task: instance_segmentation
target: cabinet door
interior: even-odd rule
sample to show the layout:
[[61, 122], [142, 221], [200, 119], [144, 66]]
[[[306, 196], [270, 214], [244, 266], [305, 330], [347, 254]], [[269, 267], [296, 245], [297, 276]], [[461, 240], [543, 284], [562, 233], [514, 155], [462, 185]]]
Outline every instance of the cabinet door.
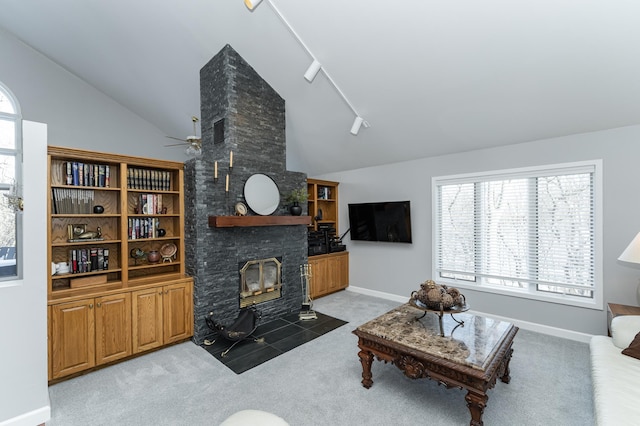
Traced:
[[327, 268], [327, 273], [328, 277], [327, 284], [327, 293], [331, 293], [339, 290], [340, 278], [339, 262], [339, 258], [333, 257], [328, 259]]
[[129, 293], [124, 293], [96, 298], [95, 302], [96, 306], [95, 312], [96, 326], [96, 364], [98, 365], [113, 361], [131, 355], [132, 351], [131, 336], [131, 297]]
[[163, 295], [164, 343], [166, 344], [182, 340], [190, 337], [193, 333], [192, 302], [192, 289], [191, 280], [190, 282], [165, 286]]
[[52, 363], [53, 356], [52, 355], [52, 327], [53, 329], [52, 320], [52, 310], [51, 306], [47, 306], [47, 343], [48, 357], [47, 361], [48, 375], [48, 380], [52, 380], [53, 376], [52, 377], [53, 372]]
[[94, 299], [86, 299], [79, 301], [59, 304], [51, 306], [52, 370], [52, 378], [58, 378], [84, 370], [95, 366], [95, 335], [94, 312]]
[[328, 288], [328, 282], [327, 259], [325, 258], [315, 259], [309, 259], [309, 264], [311, 267], [311, 271], [312, 273], [310, 281], [311, 285], [311, 292], [312, 298], [314, 298], [327, 294]]
[[336, 257], [337, 285], [337, 289], [343, 289], [349, 286], [349, 257], [347, 252], [346, 252]]
[[132, 293], [132, 304], [133, 354], [138, 353], [161, 346], [163, 343], [163, 331], [162, 318], [163, 314], [162, 293], [162, 287], [136, 291]]

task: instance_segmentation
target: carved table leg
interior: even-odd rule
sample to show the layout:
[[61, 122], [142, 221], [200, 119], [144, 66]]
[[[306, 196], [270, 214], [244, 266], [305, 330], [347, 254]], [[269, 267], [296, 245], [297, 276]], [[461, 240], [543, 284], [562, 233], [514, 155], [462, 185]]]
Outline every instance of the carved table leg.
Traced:
[[373, 358], [373, 354], [367, 351], [361, 350], [358, 354], [363, 369], [362, 376], [362, 383], [365, 388], [370, 388], [373, 383], [372, 378], [371, 369]]
[[513, 349], [511, 348], [510, 348], [505, 355], [505, 366], [503, 375], [500, 377], [501, 381], [508, 384], [510, 381], [510, 361], [513, 353]]
[[468, 407], [471, 414], [471, 419], [470, 426], [483, 426], [482, 416], [488, 397], [487, 395], [479, 394], [469, 391], [465, 397], [466, 402]]

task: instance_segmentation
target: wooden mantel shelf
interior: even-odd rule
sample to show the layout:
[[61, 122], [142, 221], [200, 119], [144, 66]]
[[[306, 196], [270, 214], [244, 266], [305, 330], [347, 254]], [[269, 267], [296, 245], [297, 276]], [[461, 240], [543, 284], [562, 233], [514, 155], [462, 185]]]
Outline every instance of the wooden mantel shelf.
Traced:
[[224, 227], [245, 227], [268, 226], [304, 225], [311, 225], [311, 216], [209, 216], [208, 222], [210, 227], [215, 227], [219, 228]]

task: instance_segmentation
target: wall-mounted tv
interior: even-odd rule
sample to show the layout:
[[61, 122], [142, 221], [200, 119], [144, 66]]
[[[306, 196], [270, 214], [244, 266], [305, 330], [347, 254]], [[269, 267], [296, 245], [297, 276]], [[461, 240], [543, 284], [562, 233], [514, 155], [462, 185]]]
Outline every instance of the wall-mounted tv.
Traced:
[[410, 201], [394, 201], [392, 202], [382, 202], [351, 204], [348, 205], [349, 212], [350, 232], [352, 241], [374, 241], [412, 243], [411, 228]]

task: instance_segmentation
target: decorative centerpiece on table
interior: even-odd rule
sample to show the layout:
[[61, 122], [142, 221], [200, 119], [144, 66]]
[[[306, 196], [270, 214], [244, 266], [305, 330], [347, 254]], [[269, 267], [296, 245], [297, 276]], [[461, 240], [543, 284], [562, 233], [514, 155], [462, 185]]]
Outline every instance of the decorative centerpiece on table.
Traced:
[[467, 311], [469, 307], [463, 294], [458, 289], [444, 285], [437, 284], [432, 280], [428, 280], [420, 285], [420, 290], [412, 292], [409, 304], [425, 312], [424, 314], [415, 320], [423, 318], [429, 312], [433, 312], [438, 316], [439, 324], [439, 332], [440, 336], [444, 337], [444, 330], [442, 318], [444, 314], [451, 314], [451, 318], [460, 326], [464, 326], [464, 321], [456, 319], [453, 315], [459, 313]]
[[427, 308], [437, 310], [448, 310], [458, 306], [462, 306], [466, 305], [466, 301], [464, 295], [456, 288], [443, 285], [437, 284], [432, 280], [428, 280], [420, 285], [420, 290], [412, 292], [411, 298], [418, 301]]
[[296, 216], [300, 216], [302, 212], [302, 208], [300, 205], [300, 203], [306, 202], [308, 198], [307, 188], [305, 187], [292, 190], [287, 196], [286, 199], [290, 204], [289, 210], [292, 215]]

